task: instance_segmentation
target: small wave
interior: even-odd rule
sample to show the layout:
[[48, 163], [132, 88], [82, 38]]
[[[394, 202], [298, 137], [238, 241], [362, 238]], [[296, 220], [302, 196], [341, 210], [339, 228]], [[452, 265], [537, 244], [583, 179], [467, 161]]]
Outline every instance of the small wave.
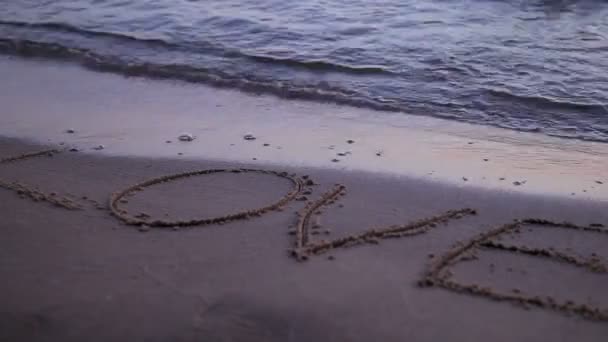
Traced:
[[340, 34], [340, 35], [351, 36], [359, 36], [367, 34], [373, 32], [377, 30], [376, 27], [372, 26], [352, 26], [354, 27], [349, 27], [341, 29], [336, 32]]
[[490, 95], [504, 99], [515, 101], [536, 107], [537, 108], [570, 110], [575, 111], [581, 111], [591, 113], [597, 113], [608, 114], [608, 104], [591, 104], [561, 101], [541, 96], [535, 96], [517, 95], [505, 90], [493, 89], [485, 89]]
[[207, 53], [230, 54], [228, 50], [218, 44], [214, 44], [205, 41], [173, 43], [159, 38], [151, 38], [137, 37], [125, 34], [113, 32], [101, 31], [86, 29], [64, 23], [50, 22], [33, 23], [14, 21], [4, 21], [0, 20], [0, 26], [4, 26], [16, 28], [38, 30], [52, 32], [57, 32], [76, 35], [82, 37], [111, 39], [132, 44], [142, 44], [151, 47], [158, 47], [173, 51], [184, 51], [191, 52], [204, 51]]
[[130, 41], [142, 42], [161, 45], [171, 48], [175, 48], [177, 46], [161, 39], [141, 38], [118, 33], [85, 29], [63, 23], [49, 22], [37, 23], [33, 23], [13, 21], [0, 21], [0, 25], [22, 28], [38, 29], [72, 33], [85, 36], [91, 36], [106, 37], [123, 40]]
[[243, 54], [243, 56], [250, 58], [258, 62], [273, 64], [279, 64], [297, 68], [305, 68], [320, 71], [353, 73], [354, 74], [392, 74], [392, 72], [380, 66], [356, 66], [333, 63], [318, 60], [306, 61], [284, 58], [278, 58], [269, 56], [253, 55]]
[[108, 56], [100, 55], [87, 49], [71, 48], [54, 43], [39, 42], [28, 40], [17, 40], [0, 38], [0, 53], [25, 57], [50, 59], [75, 62], [86, 68], [97, 71], [117, 73], [128, 76], [137, 76], [160, 79], [173, 79], [196, 83], [203, 83], [218, 87], [234, 88], [251, 93], [266, 93], [289, 99], [300, 99], [322, 101], [386, 111], [401, 111], [397, 105], [386, 103], [379, 103], [350, 91], [331, 86], [324, 82], [313, 85], [297, 85], [276, 81], [261, 80], [249, 75], [231, 75], [221, 70], [177, 64], [168, 65], [126, 60], [116, 56]]
[[[90, 70], [115, 73], [127, 76], [144, 77], [154, 79], [172, 79], [195, 83], [202, 83], [217, 87], [237, 89], [245, 92], [257, 94], [269, 94], [288, 99], [298, 99], [325, 102], [384, 111], [399, 112], [431, 116], [477, 124], [484, 124], [517, 130], [537, 132], [560, 137], [602, 142], [607, 142], [606, 134], [596, 128], [593, 132], [586, 131], [585, 125], [574, 132], [550, 126], [541, 130], [538, 125], [526, 125], [528, 119], [506, 116], [498, 120], [485, 120], [466, 115], [452, 114], [463, 105], [448, 102], [426, 101], [419, 103], [411, 99], [407, 102], [401, 100], [372, 97], [355, 91], [334, 86], [322, 81], [317, 83], [304, 85], [256, 77], [255, 74], [231, 73], [224, 70], [181, 64], [162, 64], [148, 62], [126, 57], [102, 55], [87, 49], [66, 47], [56, 43], [0, 38], [0, 54], [4, 54], [32, 58], [42, 58], [76, 63]], [[509, 102], [509, 107], [513, 108], [513, 103], [523, 103], [530, 108], [563, 109], [572, 112], [581, 111], [599, 113], [596, 118], [606, 114], [606, 109], [601, 105], [562, 102], [539, 96], [519, 96], [501, 89], [485, 89], [490, 95]]]
[[34, 23], [14, 21], [4, 21], [0, 20], [0, 25], [20, 28], [46, 30], [47, 31], [68, 33], [88, 37], [99, 37], [115, 39], [128, 42], [140, 44], [148, 44], [165, 48], [172, 51], [178, 50], [192, 52], [215, 52], [226, 57], [247, 59], [261, 63], [279, 65], [283, 65], [295, 68], [302, 68], [315, 71], [338, 72], [356, 74], [391, 74], [390, 71], [380, 66], [357, 66], [334, 63], [320, 60], [299, 60], [287, 58], [279, 58], [270, 56], [250, 54], [220, 46], [220, 45], [202, 41], [193, 42], [185, 41], [178, 43], [173, 43], [160, 39], [136, 37], [119, 33], [92, 30], [80, 28], [69, 24], [52, 22]]

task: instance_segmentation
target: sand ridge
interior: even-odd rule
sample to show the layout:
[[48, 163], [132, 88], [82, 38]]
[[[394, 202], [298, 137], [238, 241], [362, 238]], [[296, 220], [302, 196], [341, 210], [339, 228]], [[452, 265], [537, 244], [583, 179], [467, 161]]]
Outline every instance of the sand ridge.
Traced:
[[[19, 182], [11, 182], [11, 183], [0, 180], [0, 187], [13, 191], [23, 198], [26, 197], [34, 201], [45, 201], [65, 209], [74, 210], [81, 209], [81, 206], [77, 202], [70, 198], [65, 196], [60, 196], [55, 193], [46, 193], [30, 186]], [[10, 157], [0, 159], [0, 164], [4, 164], [16, 162], [32, 158], [44, 156], [52, 157], [53, 155], [61, 152], [61, 150], [53, 149], [39, 151], [30, 153], [26, 153]]]
[[373, 244], [378, 244], [380, 239], [393, 238], [397, 238], [425, 233], [429, 230], [435, 227], [440, 223], [447, 223], [449, 220], [461, 218], [466, 215], [477, 215], [476, 209], [467, 208], [456, 210], [450, 210], [444, 213], [438, 215], [402, 225], [394, 225], [387, 227], [370, 229], [360, 233], [343, 237], [328, 241], [324, 240], [316, 242], [311, 242], [311, 230], [310, 223], [312, 215], [315, 213], [320, 216], [319, 208], [332, 204], [342, 196], [346, 196], [346, 186], [337, 183], [334, 188], [321, 195], [319, 199], [315, 201], [309, 202], [303, 210], [297, 213], [298, 218], [295, 247], [291, 252], [294, 257], [301, 261], [307, 260], [312, 255], [318, 255], [329, 251], [333, 249], [353, 246], [366, 243]]
[[[240, 169], [214, 169], [194, 171], [159, 177], [136, 184], [111, 195], [109, 205], [112, 214], [127, 224], [133, 225], [159, 227], [179, 227], [226, 223], [234, 220], [245, 219], [256, 216], [260, 216], [270, 211], [278, 210], [292, 200], [300, 193], [303, 186], [303, 182], [300, 178], [283, 172], [268, 170], [246, 169], [242, 168]], [[127, 211], [123, 210], [119, 208], [119, 202], [126, 196], [135, 192], [144, 190], [144, 188], [182, 178], [213, 174], [216, 173], [255, 173], [272, 175], [289, 180], [292, 184], [293, 188], [276, 202], [256, 209], [252, 209], [217, 217], [188, 220], [179, 220], [175, 221], [157, 220], [150, 221], [146, 216], [135, 217], [128, 215]]]

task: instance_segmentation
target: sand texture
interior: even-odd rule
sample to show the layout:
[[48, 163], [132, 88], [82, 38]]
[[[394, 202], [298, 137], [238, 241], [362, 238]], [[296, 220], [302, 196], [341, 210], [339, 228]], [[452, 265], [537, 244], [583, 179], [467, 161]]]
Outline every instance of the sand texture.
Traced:
[[51, 146], [34, 145], [4, 138], [0, 142], [0, 234], [0, 341], [459, 341], [605, 341], [608, 334], [608, 208], [607, 202], [493, 191], [451, 186], [424, 180], [362, 172], [183, 159], [154, 159], [91, 155]]

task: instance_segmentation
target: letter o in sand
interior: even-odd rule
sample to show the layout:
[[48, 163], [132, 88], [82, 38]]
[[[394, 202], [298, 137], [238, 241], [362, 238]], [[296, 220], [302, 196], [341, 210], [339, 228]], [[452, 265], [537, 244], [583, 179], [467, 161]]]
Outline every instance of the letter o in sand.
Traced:
[[[245, 219], [251, 217], [259, 216], [270, 211], [276, 210], [285, 205], [292, 200], [302, 191], [303, 183], [301, 179], [288, 173], [269, 170], [247, 169], [207, 169], [164, 176], [148, 180], [134, 185], [113, 194], [110, 198], [109, 206], [112, 214], [127, 224], [132, 225], [144, 225], [154, 227], [180, 227], [223, 223], [231, 221]], [[118, 205], [121, 199], [132, 193], [143, 190], [147, 187], [180, 179], [219, 173], [255, 173], [275, 176], [289, 180], [292, 184], [290, 191], [274, 203], [261, 207], [221, 216], [208, 218], [198, 218], [190, 220], [183, 220], [171, 221], [155, 219], [151, 220], [144, 218], [133, 217], [120, 209]]]

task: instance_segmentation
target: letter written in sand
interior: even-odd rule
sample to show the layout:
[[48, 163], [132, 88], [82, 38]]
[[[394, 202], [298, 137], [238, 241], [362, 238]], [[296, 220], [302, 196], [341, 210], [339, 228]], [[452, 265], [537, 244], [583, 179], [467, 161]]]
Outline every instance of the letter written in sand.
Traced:
[[[334, 188], [322, 195], [315, 201], [308, 202], [302, 211], [298, 212], [298, 220], [295, 232], [295, 239], [294, 248], [290, 251], [291, 255], [301, 261], [308, 260], [311, 256], [325, 253], [338, 248], [344, 248], [362, 244], [377, 244], [382, 239], [405, 237], [425, 233], [429, 230], [436, 227], [438, 223], [445, 223], [453, 219], [458, 219], [468, 215], [476, 215], [476, 210], [468, 208], [456, 210], [451, 210], [438, 215], [401, 225], [395, 225], [383, 228], [369, 229], [359, 233], [330, 240], [313, 241], [311, 235], [318, 235], [318, 231], [313, 230], [320, 227], [312, 222], [312, 215], [321, 215], [321, 208], [328, 206], [334, 203], [342, 196], [346, 196], [346, 187], [338, 183]], [[326, 229], [326, 235], [331, 232]]]
[[[481, 234], [464, 243], [448, 251], [434, 261], [418, 284], [423, 287], [436, 286], [460, 293], [479, 296], [498, 301], [509, 302], [525, 307], [532, 306], [580, 315], [584, 318], [593, 320], [608, 321], [608, 307], [604, 309], [587, 304], [576, 303], [571, 300], [560, 301], [549, 296], [539, 296], [525, 295], [520, 289], [515, 289], [511, 292], [498, 290], [474, 284], [464, 284], [453, 279], [452, 273], [449, 269], [460, 262], [467, 259], [466, 256], [474, 255], [478, 250], [483, 249], [497, 250], [525, 255], [537, 258], [551, 259], [565, 264], [569, 264], [596, 273], [608, 273], [608, 266], [592, 252], [590, 258], [583, 258], [572, 253], [558, 251], [552, 248], [547, 249], [527, 247], [517, 243], [506, 244], [500, 241], [502, 236], [521, 232], [523, 227], [531, 228], [567, 229], [573, 231], [597, 234], [608, 234], [608, 230], [595, 226], [578, 226], [567, 222], [559, 223], [541, 219], [532, 219], [517, 220], [517, 221], [502, 226]], [[490, 264], [492, 270], [495, 264]]]

